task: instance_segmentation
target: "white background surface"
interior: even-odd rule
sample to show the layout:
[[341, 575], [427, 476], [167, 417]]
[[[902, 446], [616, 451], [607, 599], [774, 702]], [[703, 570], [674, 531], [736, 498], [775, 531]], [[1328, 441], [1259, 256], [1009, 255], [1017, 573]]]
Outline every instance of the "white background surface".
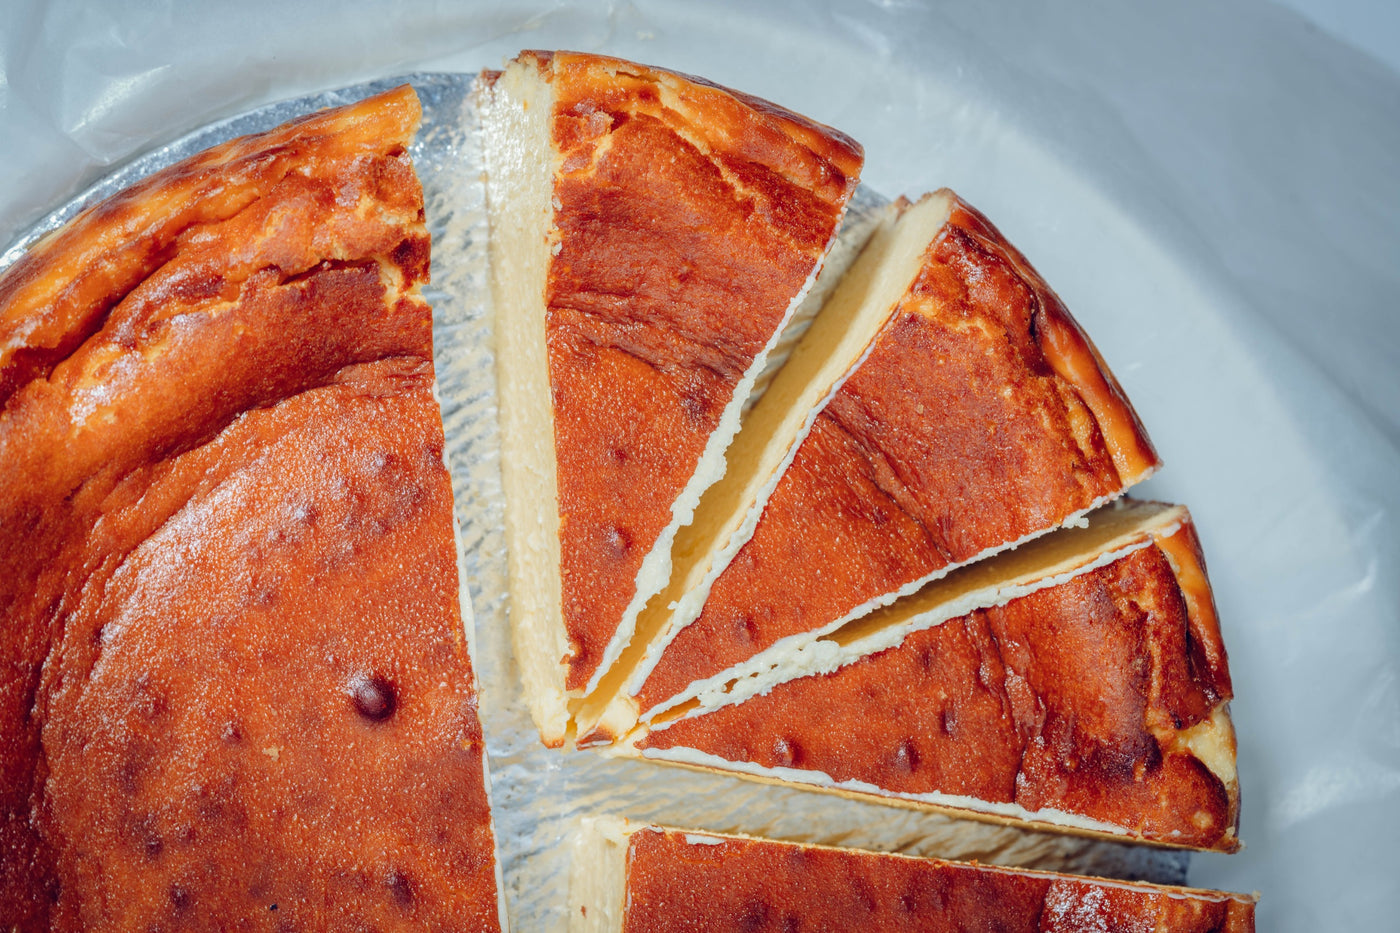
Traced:
[[1193, 883], [1262, 892], [1260, 930], [1393, 930], [1400, 912], [1400, 483], [1400, 77], [1385, 64], [1333, 37], [1347, 34], [1377, 57], [1395, 52], [1394, 14], [1296, 1], [1318, 25], [1279, 5], [1241, 2], [972, 4], [861, 3], [516, 5], [501, 13], [472, 4], [251, 2], [211, 7], [171, 0], [137, 4], [0, 3], [0, 244], [113, 165], [210, 120], [280, 98], [412, 70], [477, 70], [528, 46], [602, 50], [689, 71], [778, 101], [849, 132], [867, 146], [867, 182], [890, 196], [949, 184], [985, 211], [1034, 262], [1090, 332], [1133, 399], [1168, 465], [1146, 492], [1190, 504], [1204, 539], [1234, 671], [1246, 852], [1194, 859]]

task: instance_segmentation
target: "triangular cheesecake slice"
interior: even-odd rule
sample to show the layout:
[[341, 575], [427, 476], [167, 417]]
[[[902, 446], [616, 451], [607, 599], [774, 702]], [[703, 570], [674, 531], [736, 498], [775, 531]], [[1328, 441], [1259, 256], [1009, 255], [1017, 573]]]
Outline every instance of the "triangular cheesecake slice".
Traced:
[[857, 930], [870, 932], [995, 930], [1004, 933], [1104, 933], [1108, 931], [1171, 931], [1175, 933], [1253, 933], [1256, 898], [1223, 892], [1043, 872], [632, 823], [611, 817], [585, 820], [576, 838], [571, 881], [570, 933], [645, 933]]
[[1046, 284], [985, 218], [945, 189], [897, 211], [866, 248], [749, 418], [734, 447], [733, 470], [702, 504], [695, 523], [677, 544], [677, 570], [667, 591], [650, 606], [638, 630], [648, 645], [631, 653], [626, 681], [606, 685], [580, 724], [581, 745], [619, 735], [638, 715], [648, 717], [717, 685], [737, 666], [766, 667], [781, 653], [879, 607], [962, 564], [995, 554], [1057, 527], [1078, 523], [1089, 510], [1116, 498], [1156, 469], [1158, 460], [1132, 408], [1089, 340]]
[[489, 932], [503, 928], [482, 734], [458, 580], [452, 497], [434, 383], [431, 311], [419, 292], [430, 271], [422, 192], [407, 151], [421, 112], [408, 87], [219, 146], [149, 177], [45, 238], [0, 278], [0, 793], [0, 912], [5, 930], [290, 929], [446, 928]]
[[767, 354], [821, 268], [861, 169], [861, 150], [852, 140], [769, 103], [663, 70], [591, 54], [525, 52], [499, 74], [486, 74], [482, 88], [491, 226], [492, 284], [496, 323], [512, 623], [528, 702], [546, 744], [561, 744], [567, 732], [567, 702], [586, 695], [630, 641], [638, 611], [669, 579], [673, 536], [689, 521], [702, 492], [725, 471], [725, 451]]
[[[1173, 846], [1230, 851], [1237, 849], [1238, 795], [1227, 661], [1197, 539], [1185, 508], [1128, 502], [1095, 513], [1088, 528], [1063, 531], [1028, 544], [1004, 558], [961, 570], [799, 652], [783, 668], [732, 685], [671, 720], [640, 730], [625, 743], [630, 754], [913, 807]], [[1006, 576], [987, 579], [996, 567]]]

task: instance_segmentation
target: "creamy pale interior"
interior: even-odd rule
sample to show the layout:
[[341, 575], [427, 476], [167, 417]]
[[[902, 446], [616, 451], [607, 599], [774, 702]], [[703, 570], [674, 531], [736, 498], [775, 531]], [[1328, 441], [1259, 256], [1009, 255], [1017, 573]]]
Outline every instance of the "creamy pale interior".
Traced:
[[552, 247], [552, 182], [556, 168], [548, 121], [554, 100], [551, 86], [534, 66], [513, 62], [483, 94], [482, 120], [491, 144], [486, 147], [491, 238], [491, 262], [502, 439], [502, 475], [504, 491], [511, 504], [505, 515], [513, 633], [526, 699], [546, 741], [556, 745], [565, 735], [568, 717], [560, 662], [570, 651], [561, 613], [559, 519], [554, 431], [545, 336], [545, 288]]
[[618, 817], [584, 817], [574, 837], [571, 856], [569, 933], [610, 933], [621, 929], [626, 905], [626, 869], [629, 835], [637, 830]]

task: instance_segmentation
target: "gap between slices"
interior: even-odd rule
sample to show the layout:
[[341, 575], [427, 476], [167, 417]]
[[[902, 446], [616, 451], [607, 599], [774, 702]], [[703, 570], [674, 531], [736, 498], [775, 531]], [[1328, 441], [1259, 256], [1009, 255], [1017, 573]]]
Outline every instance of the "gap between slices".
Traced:
[[738, 427], [740, 412], [772, 346], [821, 269], [860, 171], [860, 148], [844, 136], [767, 103], [672, 73], [602, 56], [527, 52], [482, 82], [503, 456], [512, 625], [528, 703], [546, 744], [561, 745], [568, 731], [568, 703], [590, 693], [631, 640], [636, 615], [670, 576], [672, 538], [689, 521], [700, 494], [725, 471], [725, 451]]
[[[1195, 533], [1185, 508], [1127, 500], [1094, 513], [1087, 528], [1055, 532], [994, 561], [964, 568], [791, 654], [783, 666], [757, 673], [640, 726], [611, 752], [929, 810], [1171, 846], [1232, 851], [1237, 848], [1238, 796], [1227, 662]], [[801, 713], [821, 706], [820, 722]]]
[[1215, 891], [1002, 867], [635, 823], [612, 816], [583, 819], [575, 837], [570, 886], [570, 933], [651, 933], [703, 929], [719, 933], [757, 929], [995, 929], [1013, 932], [1093, 933], [1109, 929], [1168, 929], [1185, 933], [1253, 933], [1256, 897]]
[[946, 190], [895, 206], [749, 417], [734, 444], [730, 472], [704, 497], [695, 522], [678, 536], [674, 577], [638, 620], [638, 637], [593, 696], [575, 708], [580, 745], [607, 743], [643, 720], [715, 688], [740, 673], [912, 592], [956, 567], [1003, 552], [1058, 527], [1073, 525], [1156, 470], [1158, 459], [1126, 399], [1089, 340], [1049, 288], [986, 219]]

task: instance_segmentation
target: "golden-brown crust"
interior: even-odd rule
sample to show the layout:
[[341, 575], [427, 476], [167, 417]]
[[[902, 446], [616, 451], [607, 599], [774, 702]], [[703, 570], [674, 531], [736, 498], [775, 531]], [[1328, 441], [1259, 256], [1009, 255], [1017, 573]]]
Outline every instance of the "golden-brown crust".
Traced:
[[1092, 413], [1125, 486], [1140, 481], [1160, 466], [1160, 461], [1140, 420], [1117, 381], [1085, 331], [1081, 328], [1055, 293], [1022, 255], [983, 214], [959, 198], [949, 221], [1000, 255], [1016, 269], [1022, 281], [1033, 291], [1036, 308], [1034, 319], [1043, 356], [1067, 384], [1071, 385]]
[[578, 691], [592, 678], [635, 591], [642, 560], [673, 519], [672, 506], [689, 481], [741, 378], [787, 315], [794, 298], [818, 267], [855, 185], [861, 162], [859, 147], [844, 136], [766, 103], [659, 69], [595, 55], [532, 52], [523, 55], [547, 73], [556, 93], [551, 131], [559, 160], [554, 189], [557, 247], [548, 278], [546, 324], [557, 458], [563, 617], [573, 651], [567, 662], [566, 690]]
[[1253, 933], [1254, 902], [1250, 898], [1213, 891], [1102, 881], [1096, 879], [738, 837], [712, 836], [696, 841], [683, 831], [645, 828], [629, 836], [622, 933], [704, 930], [720, 933], [733, 930], [844, 929], [869, 931], [998, 929], [1012, 933], [1083, 933], [1113, 929], [1163, 929], [1209, 933]]
[[[612, 57], [579, 52], [530, 50], [521, 53], [521, 58], [531, 57], [543, 66], [580, 67], [590, 71], [597, 69], [614, 73], [620, 72], [658, 83], [665, 82], [692, 95], [696, 106], [715, 118], [706, 128], [707, 132], [729, 130], [733, 139], [748, 136], [755, 125], [776, 128], [810, 156], [799, 163], [812, 174], [798, 181], [803, 187], [814, 188], [813, 179], [824, 178], [845, 188], [847, 178], [853, 184], [860, 172], [863, 162], [863, 147], [847, 134], [762, 98], [718, 84], [702, 77]], [[795, 166], [789, 162], [782, 167], [790, 171]], [[736, 128], [746, 126], [750, 130], [734, 132]]]
[[1156, 535], [1155, 540], [1170, 562], [1189, 611], [1191, 642], [1194, 651], [1199, 652], [1196, 667], [1208, 681], [1213, 692], [1227, 702], [1233, 695], [1227, 655], [1220, 629], [1218, 614], [1206, 570], [1205, 559], [1194, 524], [1188, 518], [1171, 534]]
[[719, 759], [823, 774], [838, 782], [856, 782], [880, 789], [870, 795], [890, 802], [919, 804], [894, 795], [942, 794], [1075, 814], [1149, 842], [1195, 848], [1235, 849], [1238, 812], [1233, 782], [1216, 775], [1176, 740], [1213, 717], [1226, 700], [1187, 632], [1196, 628], [1165, 551], [1151, 545], [1068, 581], [909, 635], [902, 644], [827, 674], [792, 680], [748, 701], [676, 721], [641, 738], [638, 749], [692, 748]]
[[416, 95], [406, 87], [380, 95], [375, 106], [355, 106], [310, 115], [268, 132], [236, 139], [187, 159], [90, 208], [34, 246], [0, 280], [0, 406], [24, 383], [44, 376], [84, 340], [101, 329], [103, 316], [126, 294], [165, 262], [182, 231], [233, 217], [298, 166], [320, 162], [331, 164], [386, 150], [385, 143], [405, 149], [422, 114]]
[[1057, 360], [1092, 350], [1057, 298], [980, 216], [957, 201], [949, 219], [927, 250], [922, 270], [861, 363], [820, 414], [767, 503], [753, 535], [714, 584], [701, 617], [677, 634], [638, 695], [642, 711], [663, 702], [694, 682], [717, 674], [788, 636], [818, 629], [873, 601], [953, 565], [1052, 527], [1120, 492], [1141, 475], [1122, 476], [1104, 430], [1101, 409], [1111, 431], [1136, 420], [1120, 393], [1099, 396], [1112, 379], [1101, 366], [1066, 376]]
[[417, 290], [429, 271], [421, 192], [405, 149], [419, 116], [413, 91], [408, 88], [220, 147], [154, 176], [51, 237], [0, 282], [7, 347], [29, 345], [57, 354], [29, 373], [10, 367], [11, 393], [0, 421], [0, 663], [11, 673], [0, 687], [0, 894], [9, 923], [26, 930], [200, 928], [241, 923], [331, 928], [411, 922], [497, 930], [497, 900], [480, 728], [458, 597], [450, 483], [442, 462], [443, 432], [432, 390], [431, 312]]

